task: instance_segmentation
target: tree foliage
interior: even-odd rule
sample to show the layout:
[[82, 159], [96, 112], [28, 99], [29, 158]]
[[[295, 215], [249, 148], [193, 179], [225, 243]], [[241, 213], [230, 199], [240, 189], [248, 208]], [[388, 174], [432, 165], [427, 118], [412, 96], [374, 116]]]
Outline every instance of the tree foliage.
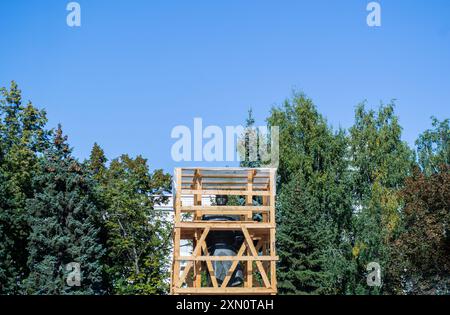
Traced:
[[[393, 102], [371, 111], [364, 102], [356, 107], [354, 124], [348, 131], [332, 129], [311, 100], [303, 94], [295, 93], [280, 106], [273, 108], [267, 120], [268, 127], [279, 126], [279, 161], [276, 210], [279, 292], [283, 294], [450, 294], [450, 288], [450, 176], [450, 121], [432, 118], [432, 127], [421, 134], [416, 141], [416, 156], [402, 139], [402, 131]], [[89, 159], [81, 164], [74, 156], [60, 127], [55, 131], [47, 129], [46, 111], [37, 109], [31, 102], [22, 104], [22, 92], [13, 81], [10, 88], [0, 90], [0, 294], [165, 294], [168, 289], [171, 223], [166, 215], [155, 210], [155, 205], [167, 202], [172, 178], [161, 170], [150, 171], [147, 160], [141, 156], [131, 157], [125, 154], [109, 162], [102, 148], [95, 142]], [[241, 141], [242, 167], [259, 167], [265, 165], [259, 148], [266, 144], [249, 111]], [[374, 261], [381, 266], [381, 287], [369, 286], [367, 266]], [[67, 281], [74, 269], [66, 267], [71, 263], [80, 263], [81, 286], [73, 286]], [[245, 204], [243, 196], [232, 196], [228, 204]], [[256, 149], [256, 160], [251, 159], [251, 148]], [[253, 198], [254, 205], [262, 204], [260, 198]]]
[[[170, 190], [171, 177], [159, 170], [150, 173], [145, 159], [139, 156], [135, 159], [123, 154], [120, 158], [113, 160], [105, 173], [102, 195], [104, 206], [105, 226], [107, 235], [106, 240], [108, 260], [107, 269], [114, 294], [160, 294], [167, 291], [166, 282], [168, 271], [167, 267], [170, 248], [170, 226], [159, 213], [154, 210], [154, 204], [167, 202], [163, 192]], [[94, 147], [91, 157], [96, 156], [95, 152], [99, 149]], [[98, 160], [98, 159], [90, 161], [92, 166]]]
[[434, 129], [430, 129], [421, 134], [416, 142], [419, 165], [424, 173], [428, 175], [439, 172], [442, 165], [446, 165], [450, 164], [450, 119], [446, 119], [441, 122], [434, 117], [432, 117], [432, 125]]
[[281, 192], [277, 210], [278, 233], [277, 238], [278, 253], [280, 257], [278, 277], [280, 291], [286, 293], [342, 293], [346, 270], [338, 267], [345, 258], [350, 249], [341, 243], [348, 231], [351, 214], [350, 199], [347, 193], [348, 181], [346, 151], [346, 139], [342, 130], [334, 134], [310, 99], [302, 94], [294, 94], [293, 100], [287, 100], [282, 107], [273, 109], [268, 120], [269, 126], [279, 126], [280, 136], [280, 160], [278, 186]]
[[[30, 294], [102, 294], [102, 266], [100, 262], [104, 251], [99, 240], [99, 212], [95, 205], [94, 192], [94, 183], [87, 175], [86, 169], [71, 156], [71, 151], [66, 141], [67, 137], [63, 136], [60, 126], [55, 134], [52, 146], [46, 153], [39, 166], [41, 171], [32, 179], [35, 192], [33, 198], [29, 199], [27, 206], [31, 231], [28, 244], [28, 265], [30, 273], [25, 283], [25, 291]], [[69, 286], [67, 280], [73, 269], [66, 266], [71, 263], [79, 263], [81, 276], [80, 286]]]
[[[410, 174], [413, 163], [413, 154], [405, 142], [401, 141], [401, 129], [394, 111], [394, 103], [380, 106], [378, 111], [366, 110], [364, 104], [359, 105], [356, 110], [354, 126], [350, 130], [352, 192], [354, 212], [353, 219], [353, 256], [357, 271], [353, 292], [361, 294], [375, 294], [380, 293], [389, 288], [389, 273], [390, 249], [389, 244], [399, 225], [402, 204], [397, 192], [403, 185], [406, 177]], [[382, 269], [383, 287], [369, 287], [366, 282], [367, 265], [372, 262], [379, 263]]]
[[45, 110], [38, 110], [30, 101], [24, 106], [22, 102], [22, 93], [17, 84], [13, 81], [9, 90], [4, 88], [0, 89], [1, 96], [0, 103], [0, 240], [0, 294], [15, 294], [20, 292], [21, 288], [20, 284], [27, 275], [28, 271], [27, 264], [27, 238], [29, 233], [28, 216], [26, 209], [27, 199], [33, 196], [32, 179], [37, 170], [39, 155], [47, 148], [50, 132], [44, 128], [47, 121]]

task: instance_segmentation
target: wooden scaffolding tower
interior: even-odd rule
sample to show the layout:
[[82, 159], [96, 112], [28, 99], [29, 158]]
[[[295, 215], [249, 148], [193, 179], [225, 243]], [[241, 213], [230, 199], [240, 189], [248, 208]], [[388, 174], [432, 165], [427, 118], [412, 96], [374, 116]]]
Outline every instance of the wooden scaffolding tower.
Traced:
[[[276, 169], [272, 168], [176, 168], [174, 178], [174, 247], [171, 280], [171, 294], [194, 294], [198, 295], [215, 294], [277, 294], [276, 269], [275, 235], [276, 231], [275, 216], [275, 187]], [[208, 252], [207, 237], [216, 231], [233, 231], [242, 234], [242, 244], [235, 256], [214, 256]], [[217, 196], [241, 196], [245, 201], [245, 205], [207, 206], [202, 204], [202, 199], [206, 196], [213, 199]], [[215, 275], [215, 262], [229, 261], [231, 265], [224, 279], [219, 283]], [[230, 280], [239, 264], [243, 274], [243, 283], [238, 286], [231, 287]], [[184, 240], [192, 244], [192, 254], [188, 256], [181, 256], [180, 243]], [[232, 216], [236, 219], [232, 221], [221, 220], [211, 221], [204, 220], [205, 215], [222, 216]], [[193, 196], [193, 205], [182, 205], [182, 197]]]

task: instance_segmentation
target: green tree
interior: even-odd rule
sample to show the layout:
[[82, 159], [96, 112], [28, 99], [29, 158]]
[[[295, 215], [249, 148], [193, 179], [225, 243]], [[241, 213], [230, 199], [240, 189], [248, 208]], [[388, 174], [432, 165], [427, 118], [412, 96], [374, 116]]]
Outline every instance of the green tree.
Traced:
[[280, 162], [278, 172], [278, 191], [282, 192], [278, 195], [277, 212], [277, 249], [280, 259], [278, 266], [279, 289], [281, 293], [315, 294], [344, 292], [348, 270], [345, 262], [352, 249], [347, 242], [351, 212], [351, 201], [348, 191], [348, 174], [347, 141], [343, 131], [334, 133], [311, 100], [302, 94], [294, 94], [293, 100], [286, 100], [282, 107], [272, 109], [268, 122], [269, 126], [279, 126], [280, 138]]
[[[379, 107], [377, 114], [374, 110], [366, 110], [363, 103], [356, 108], [355, 122], [350, 131], [351, 151], [352, 189], [353, 205], [355, 214], [353, 218], [353, 258], [358, 270], [355, 276], [354, 293], [367, 294], [377, 294], [394, 290], [390, 284], [389, 266], [391, 254], [390, 244], [398, 230], [401, 217], [402, 201], [398, 194], [398, 190], [403, 187], [405, 178], [410, 174], [413, 163], [413, 154], [405, 142], [401, 140], [401, 129], [394, 111], [394, 103]], [[367, 266], [371, 262], [379, 263], [382, 269], [382, 287], [369, 287], [366, 282]]]
[[262, 135], [256, 127], [255, 129], [255, 120], [253, 116], [253, 110], [249, 108], [248, 115], [245, 125], [244, 132], [241, 138], [242, 148], [243, 149], [240, 167], [252, 168], [261, 167], [260, 145]]
[[29, 234], [28, 217], [26, 210], [26, 200], [33, 196], [32, 178], [37, 169], [39, 157], [49, 144], [48, 138], [51, 132], [45, 129], [47, 120], [45, 111], [36, 109], [30, 101], [26, 105], [22, 105], [22, 94], [16, 83], [13, 81], [9, 90], [4, 88], [0, 89], [1, 98], [0, 103], [0, 240], [0, 294], [16, 294], [20, 292], [21, 283], [28, 273], [27, 262], [27, 238]]
[[100, 183], [104, 183], [106, 175], [107, 169], [106, 165], [107, 161], [108, 161], [102, 148], [96, 143], [94, 143], [94, 145], [91, 151], [90, 157], [88, 161], [87, 162], [88, 167], [95, 179], [96, 180]]
[[[40, 172], [33, 178], [33, 184], [35, 191], [34, 197], [28, 200], [27, 206], [31, 230], [28, 245], [29, 256], [28, 263], [30, 273], [25, 283], [25, 289], [28, 294], [98, 294], [103, 293], [101, 257], [105, 253], [99, 241], [98, 218], [100, 214], [95, 205], [94, 184], [90, 179], [84, 166], [79, 163], [73, 158], [65, 135], [64, 137], [60, 125], [54, 137], [52, 146], [46, 153], [40, 164]], [[67, 279], [72, 269], [67, 270], [67, 265], [71, 263], [78, 263], [81, 271], [81, 279], [80, 286], [69, 286]]]
[[432, 122], [433, 129], [427, 130], [422, 134], [421, 134], [416, 142], [419, 166], [427, 176], [438, 172], [442, 164], [450, 165], [450, 120], [448, 119], [441, 122], [433, 117]]
[[113, 294], [159, 294], [167, 292], [168, 260], [170, 253], [170, 225], [161, 213], [155, 212], [154, 203], [168, 201], [163, 192], [170, 190], [171, 182], [171, 177], [160, 170], [150, 173], [145, 159], [140, 156], [134, 159], [126, 155], [122, 155], [121, 157], [112, 161], [106, 173], [106, 179], [103, 189], [103, 196], [106, 206], [105, 214], [107, 235], [108, 272], [113, 288]]

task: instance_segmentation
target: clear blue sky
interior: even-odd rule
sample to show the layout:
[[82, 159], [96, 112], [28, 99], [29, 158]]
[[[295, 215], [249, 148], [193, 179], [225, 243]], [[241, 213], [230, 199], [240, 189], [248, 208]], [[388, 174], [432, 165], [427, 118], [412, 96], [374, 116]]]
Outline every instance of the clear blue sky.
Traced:
[[242, 124], [248, 109], [252, 105], [259, 125], [263, 125], [271, 107], [282, 102], [295, 87], [311, 97], [332, 126], [350, 127], [353, 121], [354, 107], [365, 98], [373, 108], [381, 102], [397, 99], [397, 112], [404, 130], [403, 139], [412, 144], [419, 133], [430, 127], [430, 116], [434, 115], [441, 119], [450, 118], [450, 2], [446, 0], [382, 0], [382, 27], [375, 30], [366, 25], [366, 0], [263, 1], [259, 0], [158, 1], [154, 0], [79, 0], [82, 10], [82, 26], [76, 30], [66, 25], [66, 0], [15, 0], [0, 2], [0, 86], [8, 86], [10, 80], [16, 80], [24, 92], [25, 99], [47, 109], [50, 127], [61, 121], [78, 158], [86, 158], [94, 142], [98, 142], [105, 150], [110, 159], [123, 153], [142, 154], [148, 158], [151, 168], [165, 168], [168, 172], [177, 164], [171, 160], [170, 150], [173, 143], [170, 134], [173, 127], [180, 124], [192, 126], [194, 117], [203, 117], [204, 124], [224, 126]]

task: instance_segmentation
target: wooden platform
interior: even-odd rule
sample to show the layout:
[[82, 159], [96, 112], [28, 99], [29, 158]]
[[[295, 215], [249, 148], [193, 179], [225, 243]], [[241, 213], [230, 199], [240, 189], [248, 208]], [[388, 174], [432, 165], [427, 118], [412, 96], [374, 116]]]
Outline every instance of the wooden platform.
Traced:
[[[275, 215], [275, 186], [276, 170], [271, 168], [176, 168], [174, 179], [174, 206], [175, 210], [174, 235], [174, 250], [171, 280], [171, 294], [194, 294], [201, 295], [216, 294], [220, 295], [229, 294], [277, 294], [276, 267], [275, 236], [276, 232]], [[235, 256], [210, 256], [206, 242], [207, 236], [216, 231], [232, 231], [242, 233], [243, 239], [242, 244]], [[217, 195], [240, 196], [245, 200], [245, 205], [208, 206], [202, 205], [202, 198], [206, 195], [213, 196]], [[231, 267], [220, 285], [216, 279], [213, 264], [217, 261], [231, 261]], [[230, 287], [229, 283], [239, 263], [243, 267], [244, 283], [238, 287]], [[180, 249], [180, 240], [189, 240], [193, 245], [192, 256], [181, 256]], [[232, 221], [203, 221], [203, 215], [226, 216], [233, 216], [238, 219]], [[194, 195], [194, 206], [183, 206], [181, 202], [181, 195]], [[181, 262], [186, 262], [185, 268], [181, 269]], [[254, 220], [255, 213], [259, 216], [260, 220]]]

